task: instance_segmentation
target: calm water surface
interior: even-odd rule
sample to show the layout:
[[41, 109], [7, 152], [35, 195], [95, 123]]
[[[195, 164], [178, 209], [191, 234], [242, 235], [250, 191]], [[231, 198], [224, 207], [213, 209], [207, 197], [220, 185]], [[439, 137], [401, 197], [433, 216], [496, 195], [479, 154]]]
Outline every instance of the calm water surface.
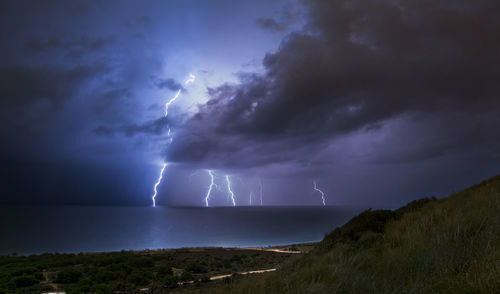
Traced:
[[328, 232], [347, 221], [363, 209], [347, 207], [229, 207], [211, 208], [129, 207], [51, 206], [21, 207], [15, 206], [2, 206], [0, 210], [0, 255], [15, 253], [20, 254], [29, 254], [49, 252], [89, 252], [167, 248], [207, 246], [240, 247], [277, 245], [284, 244], [318, 241]]

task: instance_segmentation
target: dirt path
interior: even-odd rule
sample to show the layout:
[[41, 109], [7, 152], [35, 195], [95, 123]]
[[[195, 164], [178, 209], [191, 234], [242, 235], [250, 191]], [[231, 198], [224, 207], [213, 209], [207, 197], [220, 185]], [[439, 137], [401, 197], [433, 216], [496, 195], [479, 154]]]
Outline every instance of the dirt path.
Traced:
[[[266, 269], [250, 271], [240, 272], [229, 274], [219, 275], [211, 276], [209, 279], [212, 281], [227, 278], [232, 276], [236, 274], [243, 275], [259, 274], [263, 273], [272, 272], [277, 270], [276, 268], [272, 268], [270, 269]], [[196, 281], [191, 280], [193, 281], [190, 281], [178, 282], [178, 285], [191, 284], [192, 284]]]
[[58, 284], [51, 283], [49, 279], [49, 273], [45, 270], [43, 270], [42, 273], [44, 277], [45, 281], [41, 282], [43, 284], [51, 286], [55, 291], [59, 290], [58, 286], [56, 285]]
[[272, 248], [249, 247], [250, 248], [243, 248], [246, 250], [266, 251], [271, 252], [289, 254], [299, 254], [306, 253], [303, 251], [298, 251], [284, 250]]
[[[255, 271], [238, 272], [237, 274], [241, 275], [258, 274], [263, 273], [276, 271], [276, 268], [271, 268], [273, 269], [253, 270]], [[235, 274], [226, 274], [224, 275], [220, 275], [212, 276], [211, 275], [210, 280], [215, 280], [222, 279], [224, 278], [233, 276]]]

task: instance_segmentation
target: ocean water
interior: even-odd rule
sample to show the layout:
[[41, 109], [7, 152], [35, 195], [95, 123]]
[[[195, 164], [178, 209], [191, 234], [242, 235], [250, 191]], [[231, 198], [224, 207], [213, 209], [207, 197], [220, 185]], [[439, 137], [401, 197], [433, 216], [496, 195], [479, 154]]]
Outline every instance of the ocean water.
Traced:
[[318, 241], [327, 233], [346, 222], [363, 209], [352, 207], [229, 207], [203, 208], [141, 207], [85, 206], [0, 206], [0, 255], [16, 253], [24, 255], [51, 252], [68, 253], [150, 249], [210, 246], [233, 247], [267, 246]]

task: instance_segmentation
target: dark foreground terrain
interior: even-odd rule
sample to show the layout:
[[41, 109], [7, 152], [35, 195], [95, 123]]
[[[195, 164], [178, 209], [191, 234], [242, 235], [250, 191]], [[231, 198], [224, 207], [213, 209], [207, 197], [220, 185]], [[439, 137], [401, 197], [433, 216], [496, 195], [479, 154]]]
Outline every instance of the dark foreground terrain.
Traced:
[[[208, 283], [224, 282], [224, 278], [218, 279], [216, 277], [236, 273], [267, 269], [274, 269], [285, 261], [292, 254], [269, 251], [271, 249], [193, 248], [184, 249], [133, 251], [128, 251], [105, 253], [57, 254], [49, 254], [26, 256], [8, 256], [0, 257], [0, 293], [38, 293], [58, 290], [70, 293], [157, 293], [170, 292], [178, 288], [196, 288]], [[300, 249], [307, 246], [298, 245]], [[295, 245], [290, 249], [296, 249]]]
[[[85, 254], [48, 254], [24, 257], [0, 257], [0, 293], [37, 293], [57, 290], [69, 293], [163, 293], [176, 292], [199, 293], [497, 293], [500, 288], [500, 187], [500, 175], [442, 200], [428, 198], [414, 201], [397, 210], [367, 210], [327, 235], [321, 242], [311, 245], [294, 245], [279, 249], [306, 252], [297, 254], [250, 249], [197, 248], [187, 249]], [[267, 269], [276, 271], [254, 274], [245, 274], [250, 271]]]

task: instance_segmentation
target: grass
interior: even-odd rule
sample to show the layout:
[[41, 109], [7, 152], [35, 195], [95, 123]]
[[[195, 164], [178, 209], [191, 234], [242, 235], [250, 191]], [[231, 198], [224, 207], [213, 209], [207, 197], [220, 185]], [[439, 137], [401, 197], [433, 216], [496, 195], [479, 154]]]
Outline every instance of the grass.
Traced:
[[215, 293], [499, 293], [500, 283], [500, 176], [498, 176], [442, 200], [426, 199], [415, 201], [404, 207], [395, 211], [366, 211], [326, 236], [311, 253], [286, 261], [277, 272], [241, 279], [222, 287], [195, 290], [190, 292]]

